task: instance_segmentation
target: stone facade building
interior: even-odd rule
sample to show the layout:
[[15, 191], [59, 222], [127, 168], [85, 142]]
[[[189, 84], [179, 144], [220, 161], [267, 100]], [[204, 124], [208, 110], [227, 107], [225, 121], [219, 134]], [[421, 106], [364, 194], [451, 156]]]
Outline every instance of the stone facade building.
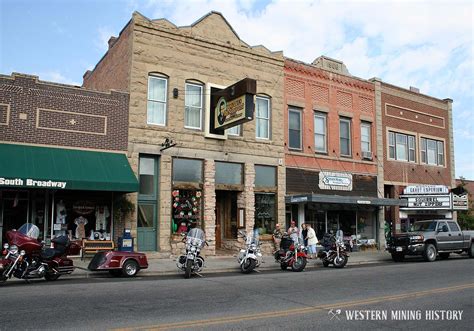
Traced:
[[300, 223], [310, 223], [316, 231], [318, 237], [331, 230], [335, 232], [340, 229], [344, 232], [345, 238], [350, 244], [375, 247], [383, 236], [383, 222], [379, 221], [381, 206], [397, 203], [383, 198], [383, 186], [377, 180], [379, 162], [376, 147], [377, 132], [381, 124], [380, 117], [377, 117], [375, 105], [375, 89], [373, 83], [350, 75], [344, 63], [321, 55], [311, 65], [290, 59], [285, 60], [285, 103], [287, 107], [285, 117], [285, 148], [287, 184], [287, 219], [298, 219]]
[[[138, 240], [138, 249], [167, 253], [180, 253], [181, 232], [197, 225], [205, 230], [207, 238], [213, 240], [203, 253], [213, 254], [220, 249], [236, 249], [238, 229], [244, 228], [248, 231], [258, 230], [262, 239], [269, 239], [276, 223], [284, 220], [285, 208], [285, 186], [283, 112], [283, 73], [284, 59], [281, 52], [271, 52], [263, 46], [252, 47], [243, 42], [221, 14], [213, 11], [188, 27], [178, 27], [165, 19], [151, 20], [135, 12], [118, 37], [110, 39], [108, 51], [93, 70], [85, 73], [83, 86], [98, 90], [119, 89], [130, 93], [128, 158], [139, 179], [140, 187], [138, 194], [129, 197], [137, 206], [136, 222], [132, 222], [132, 233]], [[256, 79], [255, 118], [220, 134], [213, 131], [211, 113], [212, 95], [245, 78]]]
[[433, 218], [453, 218], [454, 216], [450, 190], [456, 186], [454, 172], [454, 152], [452, 110], [452, 99], [446, 99], [442, 100], [422, 94], [415, 88], [405, 89], [383, 82], [379, 79], [374, 78], [376, 93], [376, 105], [382, 116], [382, 124], [381, 141], [378, 145], [378, 154], [383, 156], [383, 166], [379, 175], [384, 181], [384, 193], [387, 198], [404, 198], [407, 202], [406, 206], [386, 208], [385, 213], [385, 219], [391, 222], [395, 231], [406, 231], [414, 221]]
[[54, 236], [68, 234], [80, 247], [82, 239], [96, 238], [111, 241], [121, 235], [123, 228], [119, 222], [114, 222], [113, 204], [126, 192], [137, 191], [137, 182], [126, 157], [128, 142], [128, 113], [129, 101], [127, 93], [116, 91], [98, 92], [79, 87], [42, 81], [36, 76], [15, 73], [10, 76], [0, 75], [0, 223], [1, 242], [5, 240], [6, 231], [18, 228], [26, 222], [34, 224], [40, 229], [40, 239], [48, 243]]

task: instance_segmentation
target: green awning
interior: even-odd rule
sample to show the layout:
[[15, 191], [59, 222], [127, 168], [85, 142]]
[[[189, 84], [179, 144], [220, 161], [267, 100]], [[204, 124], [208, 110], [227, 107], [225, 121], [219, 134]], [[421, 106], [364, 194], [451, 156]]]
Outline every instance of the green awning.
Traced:
[[112, 191], [123, 192], [136, 192], [138, 188], [138, 183], [125, 154], [76, 150], [56, 148], [37, 147], [11, 144], [0, 144], [0, 188], [9, 187], [78, 190]]

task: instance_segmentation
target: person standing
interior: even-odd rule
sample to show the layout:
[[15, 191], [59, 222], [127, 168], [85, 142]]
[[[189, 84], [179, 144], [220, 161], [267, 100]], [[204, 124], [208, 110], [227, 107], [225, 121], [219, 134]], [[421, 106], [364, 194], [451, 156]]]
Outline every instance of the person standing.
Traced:
[[290, 227], [289, 227], [287, 232], [290, 237], [293, 241], [293, 242], [297, 243], [300, 232], [299, 228], [296, 225], [296, 223], [293, 219], [290, 223]]
[[282, 230], [281, 229], [279, 224], [277, 223], [273, 232], [273, 240], [275, 248], [275, 250], [279, 250], [280, 248], [281, 239], [283, 234]]
[[300, 226], [302, 226], [302, 230], [301, 232], [302, 238], [304, 242], [305, 247], [309, 246], [308, 245], [307, 234], [308, 233], [307, 224], [304, 223]]
[[308, 248], [310, 256], [310, 259], [312, 259], [316, 257], [316, 252], [317, 254], [316, 248], [317, 242], [318, 244], [318, 239], [314, 230], [309, 223], [306, 226], [307, 231], [307, 235], [306, 239], [308, 244]]

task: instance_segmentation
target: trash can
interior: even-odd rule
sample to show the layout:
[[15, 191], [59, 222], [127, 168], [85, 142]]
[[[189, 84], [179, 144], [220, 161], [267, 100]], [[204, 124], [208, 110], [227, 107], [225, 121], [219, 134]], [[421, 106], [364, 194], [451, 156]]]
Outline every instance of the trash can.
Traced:
[[129, 229], [124, 229], [123, 236], [121, 237], [119, 237], [119, 251], [133, 252], [134, 250], [134, 246], [133, 239], [131, 235], [131, 230]]

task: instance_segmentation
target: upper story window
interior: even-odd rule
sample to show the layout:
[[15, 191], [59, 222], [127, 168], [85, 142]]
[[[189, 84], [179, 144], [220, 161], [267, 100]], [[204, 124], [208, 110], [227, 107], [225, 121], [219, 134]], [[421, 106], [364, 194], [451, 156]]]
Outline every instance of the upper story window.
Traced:
[[421, 138], [421, 162], [429, 165], [433, 165], [444, 166], [445, 162], [444, 157], [444, 142], [425, 138]]
[[148, 91], [147, 114], [147, 123], [150, 124], [165, 126], [166, 124], [167, 95], [167, 78], [162, 76], [150, 75], [148, 78]]
[[203, 86], [201, 85], [190, 83], [185, 83], [185, 117], [184, 115], [185, 122], [185, 127], [193, 129], [201, 129], [202, 125], [203, 93]]
[[314, 135], [315, 147], [315, 151], [321, 153], [326, 153], [327, 151], [327, 118], [326, 114], [320, 113], [315, 113], [314, 116]]
[[366, 153], [370, 153], [371, 151], [371, 125], [370, 123], [362, 122], [361, 125], [361, 151]]
[[351, 156], [351, 119], [341, 118], [340, 121], [340, 154], [343, 156]]
[[392, 132], [390, 130], [389, 135], [389, 145], [388, 143], [389, 151], [389, 158], [401, 161], [414, 162], [416, 161], [415, 154], [415, 136], [405, 134]]
[[265, 139], [270, 139], [270, 122], [271, 115], [270, 106], [270, 102], [269, 98], [265, 97], [257, 96], [256, 99], [256, 138]]
[[297, 149], [302, 150], [302, 142], [301, 129], [302, 125], [301, 120], [301, 113], [302, 115], [301, 109], [293, 108], [289, 108], [289, 143], [288, 145], [290, 149]]
[[226, 130], [226, 131], [228, 135], [237, 136], [241, 136], [242, 134], [242, 125], [238, 125], [233, 127], [232, 127]]

